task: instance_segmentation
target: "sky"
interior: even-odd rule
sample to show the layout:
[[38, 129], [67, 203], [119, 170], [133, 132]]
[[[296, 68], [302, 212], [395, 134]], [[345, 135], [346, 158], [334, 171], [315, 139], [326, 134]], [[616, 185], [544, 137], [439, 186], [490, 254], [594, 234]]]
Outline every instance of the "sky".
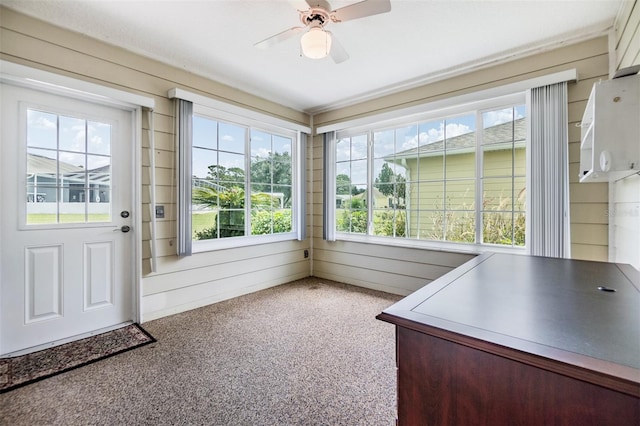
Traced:
[[193, 139], [194, 153], [192, 161], [192, 174], [204, 179], [208, 173], [208, 166], [212, 164], [219, 164], [227, 168], [238, 168], [245, 169], [245, 150], [246, 132], [250, 130], [250, 148], [252, 157], [268, 158], [271, 153], [292, 153], [292, 142], [291, 138], [276, 135], [255, 129], [249, 129], [242, 126], [221, 122], [204, 117], [193, 115]]
[[[378, 175], [385, 161], [381, 159], [391, 155], [423, 145], [432, 143], [471, 132], [476, 131], [476, 111], [470, 113], [454, 117], [418, 123], [412, 125], [374, 132], [374, 159], [379, 159], [374, 162], [373, 177]], [[337, 142], [336, 158], [339, 164], [335, 174], [345, 174], [350, 176], [352, 183], [359, 186], [367, 183], [367, 167], [366, 163], [367, 147], [366, 135], [360, 135]], [[520, 105], [514, 108], [508, 108], [488, 111], [482, 113], [482, 127], [486, 128], [524, 117], [525, 113], [525, 105]], [[398, 173], [402, 173], [400, 165], [391, 165]]]
[[89, 170], [105, 166], [110, 164], [112, 124], [93, 121], [30, 109], [27, 113], [27, 145], [31, 153], [51, 158], [56, 160], [56, 150], [59, 150], [59, 161]]

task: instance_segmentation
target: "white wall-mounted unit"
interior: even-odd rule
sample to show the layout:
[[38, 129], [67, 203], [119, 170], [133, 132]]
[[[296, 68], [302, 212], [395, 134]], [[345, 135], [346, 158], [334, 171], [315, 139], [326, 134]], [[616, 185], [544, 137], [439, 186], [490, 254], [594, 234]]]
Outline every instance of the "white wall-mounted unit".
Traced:
[[640, 75], [634, 75], [611, 80], [594, 83], [581, 123], [580, 174], [579, 178], [580, 182], [603, 182], [617, 179], [640, 172]]

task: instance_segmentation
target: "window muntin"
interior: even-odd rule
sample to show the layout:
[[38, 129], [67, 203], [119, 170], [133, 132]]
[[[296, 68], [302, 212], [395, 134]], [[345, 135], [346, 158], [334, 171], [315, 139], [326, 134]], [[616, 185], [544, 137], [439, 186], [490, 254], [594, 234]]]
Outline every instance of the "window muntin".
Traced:
[[293, 216], [292, 207], [292, 196], [293, 192], [292, 181], [292, 139], [252, 128], [251, 136], [251, 235], [259, 235], [291, 232]]
[[[525, 105], [506, 107], [472, 111], [441, 118], [406, 124], [393, 128], [367, 130], [355, 137], [347, 132], [338, 132], [336, 145], [336, 232], [406, 239], [475, 244], [496, 244], [502, 246], [524, 246], [526, 168]], [[357, 171], [370, 170], [365, 183], [353, 181]], [[364, 158], [352, 147], [363, 146], [365, 140], [368, 144], [368, 157]], [[354, 187], [358, 189], [358, 196], [353, 195]]]
[[365, 194], [367, 186], [367, 135], [358, 135], [357, 136], [345, 138], [337, 141], [336, 148], [336, 215], [337, 231], [351, 233], [366, 234], [368, 225], [367, 216], [368, 206]]
[[524, 106], [520, 105], [515, 107], [489, 111], [482, 114], [483, 130], [482, 142], [483, 162], [482, 180], [483, 188], [482, 211], [482, 243], [521, 246], [525, 246], [526, 208], [526, 126]]
[[225, 122], [209, 116], [194, 114], [193, 121], [192, 168], [192, 239], [202, 241], [254, 236], [291, 234], [294, 230], [293, 151], [297, 138], [291, 134], [281, 134], [244, 125]]
[[76, 224], [105, 222], [111, 222], [111, 152], [112, 124], [35, 109], [27, 108], [26, 195], [26, 216], [25, 221], [26, 225]]

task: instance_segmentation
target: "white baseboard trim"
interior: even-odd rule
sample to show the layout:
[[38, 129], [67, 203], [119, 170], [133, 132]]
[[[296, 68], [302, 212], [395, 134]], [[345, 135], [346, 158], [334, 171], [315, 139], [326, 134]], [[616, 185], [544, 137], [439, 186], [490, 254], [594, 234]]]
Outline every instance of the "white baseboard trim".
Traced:
[[[207, 297], [197, 298], [184, 303], [172, 305], [167, 302], [169, 300], [178, 300], [187, 298], [191, 298], [192, 291], [189, 287], [151, 295], [143, 297], [143, 307], [165, 306], [159, 309], [150, 308], [150, 310], [143, 312], [142, 322], [146, 322], [198, 308], [269, 288], [307, 277], [309, 274], [298, 274], [267, 281], [249, 286], [222, 290]], [[215, 285], [214, 281], [211, 285]]]
[[[412, 293], [412, 290], [404, 289], [381, 284], [371, 283], [371, 282], [354, 279], [340, 275], [335, 275], [328, 273], [320, 273], [316, 272], [313, 276], [321, 278], [352, 285], [360, 287], [402, 296], [406, 296]], [[425, 280], [425, 286], [428, 281], [429, 280]]]

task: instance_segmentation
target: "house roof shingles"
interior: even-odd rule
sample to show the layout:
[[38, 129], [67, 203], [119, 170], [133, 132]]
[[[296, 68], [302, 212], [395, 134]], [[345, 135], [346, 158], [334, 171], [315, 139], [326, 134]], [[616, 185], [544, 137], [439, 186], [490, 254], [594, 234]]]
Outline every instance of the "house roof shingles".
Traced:
[[[485, 128], [483, 132], [483, 145], [489, 145], [513, 141], [516, 142], [526, 140], [526, 122], [525, 118], [520, 118], [515, 120]], [[407, 159], [437, 155], [445, 150], [445, 140], [440, 140], [396, 153], [385, 158], [385, 160], [390, 161], [401, 159]], [[470, 132], [446, 139], [446, 150], [449, 151], [469, 150], [475, 147], [476, 142], [475, 131]]]

